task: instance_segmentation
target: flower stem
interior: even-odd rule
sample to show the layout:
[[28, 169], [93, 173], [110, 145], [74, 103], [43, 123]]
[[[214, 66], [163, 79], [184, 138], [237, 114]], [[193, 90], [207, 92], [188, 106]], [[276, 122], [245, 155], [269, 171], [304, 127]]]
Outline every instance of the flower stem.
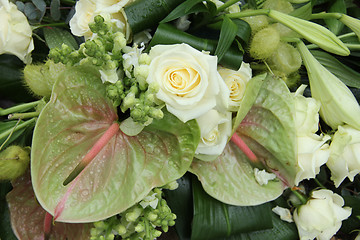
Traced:
[[231, 138], [231, 139], [239, 148], [252, 162], [258, 162], [258, 158], [256, 156], [252, 151], [240, 137], [235, 132]]
[[40, 25], [34, 26], [32, 28], [33, 30], [45, 27], [52, 27], [63, 26], [67, 26], [68, 24], [64, 22], [60, 22], [62, 23], [52, 23]]
[[292, 193], [303, 203], [301, 204], [306, 204], [307, 200], [304, 195], [297, 191], [298, 190], [291, 189]]
[[226, 2], [217, 9], [217, 13], [218, 13], [224, 10], [228, 7], [238, 2], [238, 0], [229, 0]]
[[341, 18], [343, 14], [339, 13], [327, 13], [324, 12], [320, 13], [312, 14], [310, 18], [311, 20], [314, 19], [328, 19], [332, 18], [339, 19]]
[[[18, 125], [17, 124], [16, 130], [19, 130], [28, 126], [35, 122], [37, 120], [34, 118], [31, 119], [22, 123]], [[1, 133], [0, 134], [0, 139], [2, 139], [6, 137], [10, 134], [11, 134], [15, 131], [14, 128], [10, 128], [12, 129], [9, 129]]]
[[22, 104], [12, 107], [5, 109], [0, 108], [0, 116], [2, 116], [17, 112], [22, 112], [32, 108], [36, 106], [37, 106], [40, 101], [40, 100], [32, 102], [23, 104]]
[[10, 114], [8, 117], [8, 119], [12, 120], [13, 119], [26, 119], [35, 117], [39, 116], [39, 112], [29, 112], [27, 113], [18, 113]]

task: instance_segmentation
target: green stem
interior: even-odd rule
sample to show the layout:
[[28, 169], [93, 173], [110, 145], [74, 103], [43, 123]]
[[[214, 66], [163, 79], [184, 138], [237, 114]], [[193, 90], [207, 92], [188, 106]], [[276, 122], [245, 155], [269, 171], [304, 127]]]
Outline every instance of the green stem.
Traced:
[[[354, 44], [344, 43], [345, 46], [350, 50], [360, 50], [360, 44]], [[306, 45], [306, 47], [310, 50], [317, 49], [320, 47], [314, 44], [308, 44], [310, 45]]]
[[64, 22], [60, 22], [62, 23], [52, 23], [40, 25], [34, 26], [32, 28], [33, 30], [38, 29], [44, 27], [52, 27], [63, 26], [67, 26], [68, 24]]
[[315, 181], [318, 186], [324, 189], [326, 189], [326, 188], [318, 179], [314, 178]]
[[296, 190], [291, 189], [292, 193], [303, 203], [301, 204], [306, 204], [307, 200], [304, 196], [304, 195], [299, 192]]
[[240, 12], [236, 13], [226, 14], [229, 18], [240, 18], [253, 16], [262, 15], [267, 15], [271, 12], [270, 11], [269, 9], [259, 9], [257, 10], [253, 10]]
[[24, 119], [33, 118], [39, 116], [39, 112], [29, 112], [27, 113], [18, 113], [10, 114], [8, 117], [8, 119], [12, 120], [13, 119]]
[[353, 32], [349, 33], [347, 33], [342, 35], [336, 36], [340, 39], [343, 39], [349, 37], [354, 37], [357, 35]]
[[341, 18], [343, 14], [339, 13], [327, 13], [324, 12], [320, 13], [312, 14], [310, 18], [311, 20], [316, 19], [328, 19], [332, 18], [339, 19]]
[[40, 101], [40, 100], [32, 102], [23, 104], [22, 104], [12, 107], [5, 109], [0, 108], [0, 116], [2, 116], [17, 112], [22, 112], [30, 109], [36, 106], [37, 106]]
[[224, 10], [228, 7], [238, 2], [238, 0], [230, 0], [226, 2], [221, 6], [217, 9], [217, 13], [218, 13]]
[[[16, 127], [16, 130], [19, 130], [24, 128], [34, 123], [36, 120], [37, 119], [33, 118], [20, 124]], [[14, 129], [12, 128], [10, 129], [9, 129], [1, 133], [0, 134], [0, 139], [2, 139], [6, 137], [14, 131]]]

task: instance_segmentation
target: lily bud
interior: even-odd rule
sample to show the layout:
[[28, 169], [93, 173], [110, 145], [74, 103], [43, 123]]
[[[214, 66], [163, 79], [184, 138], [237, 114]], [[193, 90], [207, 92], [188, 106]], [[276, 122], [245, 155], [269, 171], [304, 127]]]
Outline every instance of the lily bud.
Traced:
[[349, 16], [345, 14], [342, 14], [342, 16], [339, 20], [348, 27], [358, 36], [359, 40], [360, 40], [360, 20]]
[[307, 48], [303, 42], [298, 42], [297, 47], [302, 57], [303, 61], [308, 73], [312, 97], [319, 101], [321, 104], [320, 111], [320, 115], [327, 124], [334, 129], [337, 129], [339, 125], [347, 124], [357, 129], [360, 129], [360, 107], [351, 91], [347, 88], [345, 84], [319, 63]]
[[324, 27], [315, 23], [286, 14], [273, 10], [269, 10], [268, 16], [282, 24], [288, 27], [299, 34], [308, 41], [313, 43], [317, 45], [321, 48], [329, 52], [343, 56], [346, 56], [350, 54], [350, 51], [340, 39], [336, 37], [337, 36]]

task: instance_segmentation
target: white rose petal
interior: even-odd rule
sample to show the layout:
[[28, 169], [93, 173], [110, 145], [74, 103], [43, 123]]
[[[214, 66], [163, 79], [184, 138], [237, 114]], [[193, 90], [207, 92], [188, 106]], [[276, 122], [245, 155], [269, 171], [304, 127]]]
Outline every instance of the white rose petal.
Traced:
[[0, 0], [0, 20], [1, 24], [0, 29], [0, 54], [12, 54], [16, 56], [20, 59], [26, 64], [28, 64], [32, 61], [30, 53], [34, 49], [34, 45], [32, 35], [32, 30], [25, 15], [17, 9], [17, 6], [7, 0]]
[[272, 211], [278, 215], [279, 215], [281, 220], [291, 223], [292, 222], [294, 222], [290, 211], [289, 209], [280, 207], [279, 206], [275, 206], [277, 207], [272, 208]]
[[351, 214], [351, 208], [347, 207], [343, 207], [344, 201], [340, 195], [336, 194], [329, 190], [321, 189], [323, 190], [313, 191], [311, 197], [306, 204], [301, 206], [294, 211], [293, 217], [298, 229], [299, 235], [301, 240], [318, 238], [316, 239], [320, 240], [329, 240], [340, 228], [343, 220], [347, 219]]
[[330, 157], [327, 165], [331, 171], [331, 178], [334, 182], [337, 188], [347, 176], [350, 181], [353, 181], [355, 176], [360, 172], [360, 131], [349, 126], [345, 125], [346, 126], [339, 126], [337, 131], [334, 135], [333, 140], [330, 146]]
[[259, 170], [258, 168], [254, 168], [254, 172], [255, 180], [261, 185], [266, 185], [268, 182], [269, 181], [276, 179], [276, 175], [273, 173], [269, 173], [264, 170]]
[[200, 141], [196, 150], [196, 154], [215, 155], [220, 155], [223, 151], [226, 145], [227, 141], [230, 136], [231, 132], [231, 112], [221, 113], [213, 109], [196, 119], [197, 122], [200, 128], [201, 136]]
[[223, 67], [219, 67], [218, 70], [219, 73], [225, 82], [230, 92], [229, 105], [229, 110], [232, 111], [238, 111], [239, 107], [244, 95], [246, 88], [247, 83], [248, 83], [252, 76], [252, 71], [249, 64], [243, 62], [240, 67], [239, 70], [235, 71], [236, 70], [228, 69]]
[[149, 55], [151, 59], [149, 74], [146, 81], [150, 84], [157, 83], [160, 87], [156, 97], [164, 102], [168, 111], [184, 122], [197, 118], [215, 107], [223, 106], [227, 108], [227, 102], [225, 102], [229, 95], [226, 85], [217, 71], [217, 57], [205, 54], [193, 48], [186, 44], [177, 44], [175, 45], [156, 45], [150, 51]]

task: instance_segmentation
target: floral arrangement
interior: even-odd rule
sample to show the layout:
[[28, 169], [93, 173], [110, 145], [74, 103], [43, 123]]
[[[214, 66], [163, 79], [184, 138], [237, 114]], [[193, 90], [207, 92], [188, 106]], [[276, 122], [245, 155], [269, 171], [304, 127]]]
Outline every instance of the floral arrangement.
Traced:
[[0, 170], [1, 204], [0, 239], [7, 239], [195, 239], [359, 239], [360, 219], [360, 158], [359, 53], [360, 25], [359, 2], [340, 0], [331, 1], [283, 0], [249, 1], [189, 0], [118, 0], [104, 1], [84, 0], [18, 1], [0, 0], [0, 67], [2, 72], [0, 94]]

